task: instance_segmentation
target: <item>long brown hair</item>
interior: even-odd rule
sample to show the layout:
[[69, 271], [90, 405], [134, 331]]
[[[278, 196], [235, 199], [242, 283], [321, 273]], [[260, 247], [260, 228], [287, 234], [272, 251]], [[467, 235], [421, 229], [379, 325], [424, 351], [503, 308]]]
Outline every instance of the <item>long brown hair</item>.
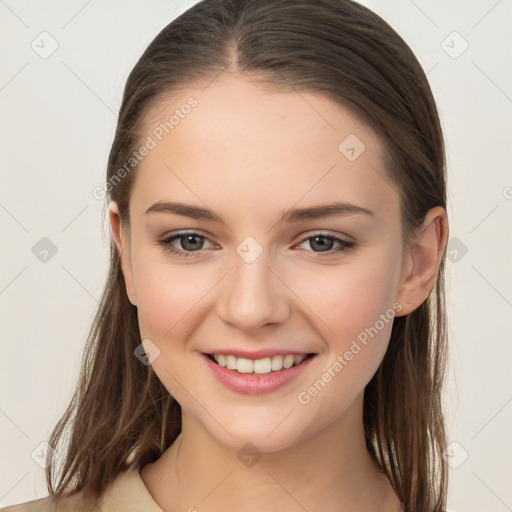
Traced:
[[[384, 20], [370, 10], [350, 0], [203, 0], [169, 23], [148, 46], [127, 79], [107, 168], [107, 199], [117, 202], [123, 223], [128, 226], [130, 191], [138, 167], [119, 173], [143, 138], [141, 126], [160, 101], [192, 84], [211, 81], [222, 72], [240, 73], [276, 88], [321, 92], [359, 116], [379, 134], [387, 148], [386, 169], [401, 194], [401, 216], [404, 241], [408, 241], [431, 207], [446, 207], [445, 152], [442, 131], [435, 102], [425, 74], [408, 45]], [[181, 432], [181, 408], [150, 368], [134, 357], [134, 349], [141, 343], [136, 308], [128, 301], [117, 248], [111, 239], [110, 267], [103, 294], [85, 346], [81, 371], [74, 397], [48, 440], [56, 452], [49, 457], [46, 475], [50, 495], [58, 497], [69, 487], [72, 492], [82, 491], [84, 497], [98, 498], [112, 480], [131, 463], [139, 468], [158, 459]], [[448, 471], [441, 455], [446, 443], [441, 398], [446, 356], [446, 323], [444, 303], [444, 253], [435, 284], [426, 302], [408, 315], [395, 318], [388, 349], [378, 370], [365, 388], [363, 419], [368, 450], [387, 475], [406, 512], [445, 510]], [[64, 455], [61, 467], [57, 466], [59, 453]]]

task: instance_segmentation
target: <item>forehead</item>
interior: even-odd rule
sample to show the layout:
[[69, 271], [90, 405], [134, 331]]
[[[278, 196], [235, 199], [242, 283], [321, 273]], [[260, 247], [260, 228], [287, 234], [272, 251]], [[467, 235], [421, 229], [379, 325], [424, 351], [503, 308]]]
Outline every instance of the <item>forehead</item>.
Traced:
[[398, 195], [384, 168], [384, 144], [374, 131], [345, 108], [318, 92], [273, 89], [245, 78], [231, 75], [222, 75], [210, 83], [192, 86], [161, 101], [147, 115], [141, 131], [141, 141], [151, 139], [155, 145], [139, 163], [132, 198], [142, 208], [148, 203], [168, 198], [215, 201], [216, 205], [239, 206], [252, 215], [264, 205], [269, 208], [295, 205], [298, 201], [335, 200], [349, 199], [354, 202], [371, 202], [373, 207], [389, 207], [398, 201]]

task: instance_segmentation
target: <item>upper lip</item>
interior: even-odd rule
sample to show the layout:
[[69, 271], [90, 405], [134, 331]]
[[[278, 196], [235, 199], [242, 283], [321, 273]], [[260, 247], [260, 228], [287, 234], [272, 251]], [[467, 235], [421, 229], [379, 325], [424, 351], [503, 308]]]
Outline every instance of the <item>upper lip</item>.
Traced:
[[312, 354], [312, 352], [299, 351], [291, 349], [262, 349], [255, 351], [242, 350], [232, 348], [234, 349], [215, 349], [204, 353], [211, 355], [215, 354], [224, 355], [232, 355], [238, 358], [238, 357], [255, 360], [263, 359], [267, 357], [272, 357], [278, 355], [286, 355], [290, 354], [295, 355], [305, 355]]

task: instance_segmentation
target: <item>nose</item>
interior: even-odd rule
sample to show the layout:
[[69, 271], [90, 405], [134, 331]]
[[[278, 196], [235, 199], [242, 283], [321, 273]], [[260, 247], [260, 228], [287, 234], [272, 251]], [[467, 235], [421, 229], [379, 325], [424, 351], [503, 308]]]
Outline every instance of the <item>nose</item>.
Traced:
[[222, 320], [240, 330], [248, 332], [254, 332], [269, 324], [276, 324], [284, 323], [288, 318], [291, 310], [288, 289], [279, 275], [279, 269], [273, 268], [264, 250], [261, 255], [254, 261], [248, 262], [236, 254], [233, 260], [234, 267], [224, 281], [224, 285], [219, 289], [218, 313]]

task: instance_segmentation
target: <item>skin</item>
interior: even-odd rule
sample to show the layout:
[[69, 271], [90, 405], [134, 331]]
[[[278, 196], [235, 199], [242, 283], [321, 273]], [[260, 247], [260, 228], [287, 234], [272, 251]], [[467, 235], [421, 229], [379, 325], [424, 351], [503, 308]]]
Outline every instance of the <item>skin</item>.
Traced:
[[[130, 200], [130, 227], [121, 221], [115, 202], [109, 206], [112, 235], [121, 254], [128, 298], [137, 308], [142, 341], [148, 339], [161, 350], [151, 367], [183, 409], [182, 433], [157, 462], [141, 468], [141, 478], [158, 505], [167, 512], [190, 510], [213, 511], [286, 511], [315, 510], [357, 512], [401, 510], [399, 502], [386, 477], [377, 468], [365, 447], [362, 417], [363, 391], [382, 359], [388, 345], [392, 322], [387, 323], [369, 342], [307, 405], [297, 401], [298, 393], [308, 389], [351, 345], [352, 341], [397, 302], [400, 316], [413, 311], [426, 299], [434, 283], [447, 236], [446, 212], [439, 206], [430, 211], [410, 247], [401, 245], [400, 194], [387, 176], [383, 163], [384, 145], [377, 135], [348, 111], [317, 93], [272, 90], [239, 75], [224, 74], [207, 87], [199, 84], [171, 97], [151, 113], [142, 132], [147, 134], [192, 95], [199, 104], [140, 162]], [[313, 362], [299, 377], [276, 391], [257, 396], [241, 395], [221, 385], [206, 369], [200, 353], [233, 346], [242, 349], [276, 348], [317, 353]], [[336, 201], [350, 202], [370, 210], [374, 215], [358, 213], [279, 225], [282, 211]], [[179, 201], [216, 211], [226, 224], [160, 212], [144, 213], [157, 201]], [[352, 249], [324, 256], [312, 237], [315, 230], [356, 242]], [[197, 231], [206, 239], [173, 241], [174, 248], [197, 251], [184, 258], [166, 251], [157, 241], [180, 230]], [[349, 161], [337, 147], [350, 134], [355, 134], [367, 147], [355, 161]], [[249, 264], [235, 250], [248, 235], [254, 238], [264, 252]], [[263, 456], [250, 468], [241, 462], [236, 453], [250, 441]], [[327, 240], [327, 249], [336, 249], [340, 244]]]

